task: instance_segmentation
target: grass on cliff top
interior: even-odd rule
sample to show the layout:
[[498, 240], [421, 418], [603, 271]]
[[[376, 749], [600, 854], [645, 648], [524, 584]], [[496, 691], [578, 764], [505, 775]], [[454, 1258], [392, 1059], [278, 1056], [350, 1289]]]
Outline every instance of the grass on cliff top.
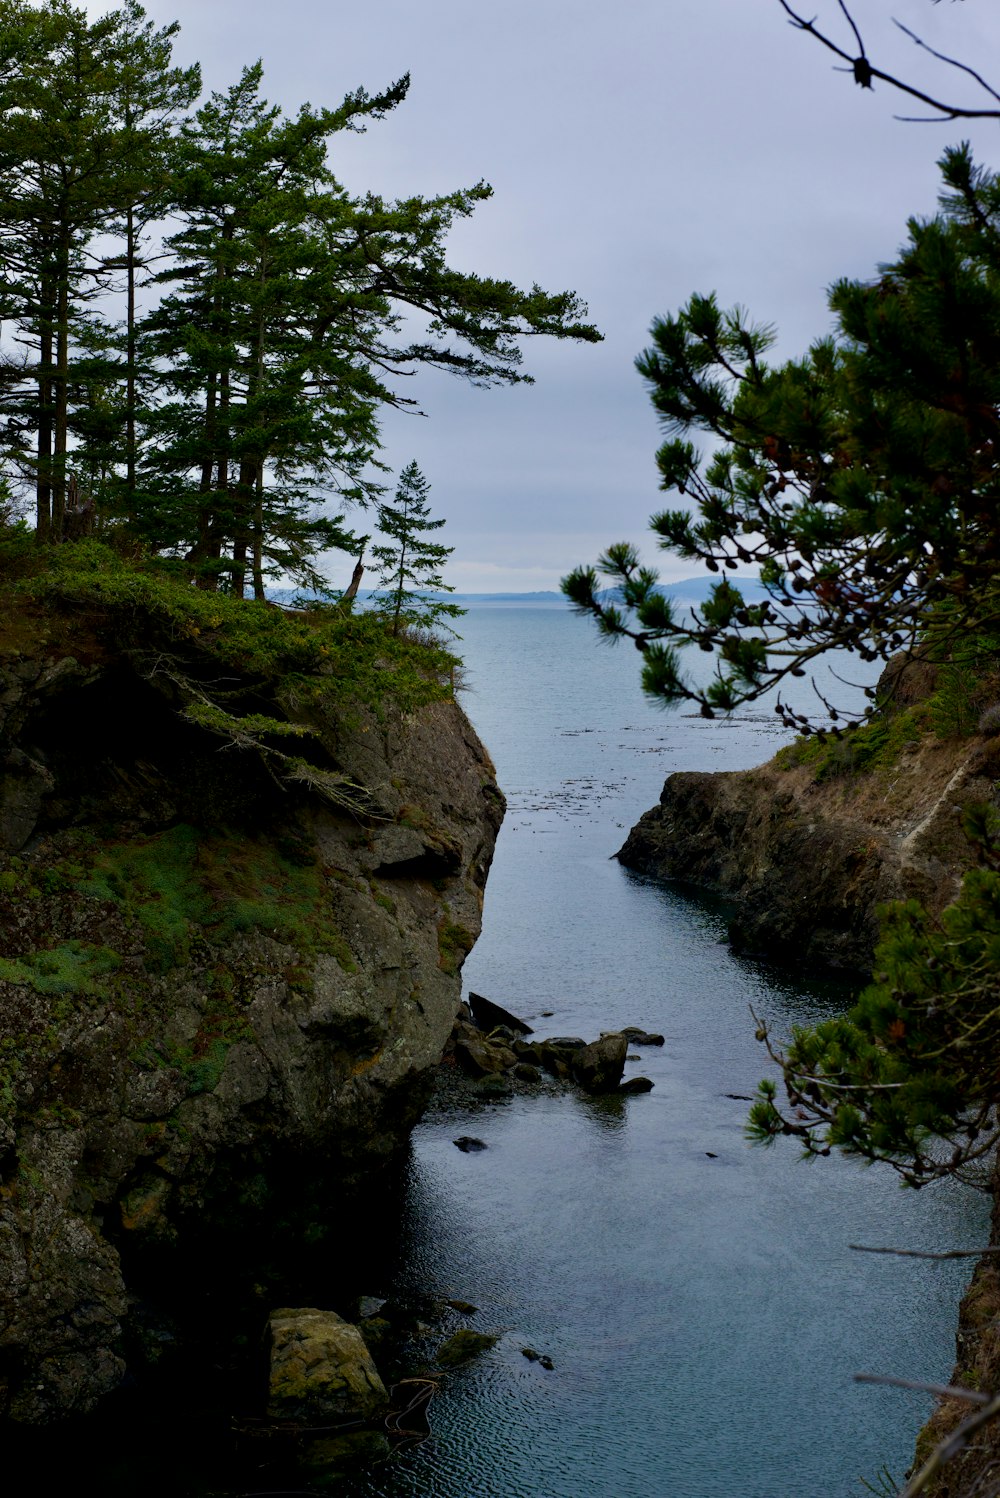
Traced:
[[779, 750], [775, 758], [779, 768], [811, 767], [815, 783], [894, 768], [905, 750], [931, 737], [942, 741], [967, 738], [977, 731], [982, 718], [1000, 699], [1000, 674], [994, 649], [962, 661], [949, 661], [938, 666], [935, 687], [922, 700], [903, 706], [886, 700], [869, 721], [837, 738], [812, 736], [799, 739]]
[[405, 711], [452, 696], [457, 658], [437, 643], [392, 632], [376, 612], [344, 612], [335, 604], [296, 611], [192, 587], [181, 564], [174, 560], [121, 554], [107, 543], [91, 539], [50, 548], [35, 547], [31, 533], [17, 527], [0, 532], [0, 587], [8, 599], [0, 629], [0, 654], [18, 654], [38, 643], [47, 614], [55, 625], [71, 623], [58, 631], [62, 642], [111, 641], [118, 647], [138, 649], [160, 648], [190, 660], [225, 666], [269, 685], [277, 696], [323, 695], [379, 709], [390, 702]]

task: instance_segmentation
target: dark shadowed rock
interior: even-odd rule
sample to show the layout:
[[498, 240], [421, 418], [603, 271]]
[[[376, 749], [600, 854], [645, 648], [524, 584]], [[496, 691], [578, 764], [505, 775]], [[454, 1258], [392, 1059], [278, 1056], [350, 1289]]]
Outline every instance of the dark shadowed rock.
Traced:
[[637, 1076], [622, 1082], [619, 1091], [626, 1095], [633, 1095], [647, 1093], [653, 1089], [654, 1085], [651, 1079], [641, 1076]]
[[[11, 610], [0, 611], [0, 1051], [4, 1105], [0, 1119], [0, 1416], [38, 1424], [87, 1413], [128, 1374], [141, 1375], [146, 1354], [135, 1287], [158, 1255], [169, 1254], [171, 1272], [156, 1287], [177, 1330], [177, 1362], [207, 1334], [203, 1309], [217, 1291], [252, 1310], [259, 1268], [301, 1262], [304, 1242], [330, 1241], [343, 1259], [360, 1252], [361, 1231], [343, 1234], [357, 1196], [390, 1176], [424, 1104], [461, 1000], [461, 963], [479, 931], [483, 889], [503, 805], [488, 757], [454, 701], [431, 702], [416, 711], [346, 704], [322, 671], [297, 702], [294, 725], [308, 733], [309, 765], [321, 778], [277, 782], [258, 752], [219, 755], [219, 737], [183, 717], [179, 683], [216, 679], [219, 664], [195, 637], [170, 635], [170, 674], [153, 667], [166, 643], [152, 614], [93, 606], [53, 631], [39, 618], [10, 638]], [[225, 668], [231, 711], [285, 714], [260, 676]], [[341, 784], [365, 788], [352, 809], [327, 795]]]
[[628, 1042], [623, 1034], [609, 1034], [572, 1053], [571, 1068], [573, 1077], [586, 1091], [596, 1094], [617, 1091], [621, 1082]]
[[633, 1045], [646, 1046], [663, 1046], [666, 1038], [661, 1034], [646, 1031], [638, 1027], [624, 1027], [621, 1032]]
[[486, 997], [470, 992], [467, 1001], [476, 1024], [483, 1030], [489, 1032], [501, 1025], [518, 1034], [525, 1035], [533, 1033], [531, 1026], [521, 1019]]
[[470, 1136], [461, 1136], [453, 1141], [454, 1145], [461, 1151], [465, 1153], [478, 1152], [488, 1149], [486, 1143], [480, 1139]]

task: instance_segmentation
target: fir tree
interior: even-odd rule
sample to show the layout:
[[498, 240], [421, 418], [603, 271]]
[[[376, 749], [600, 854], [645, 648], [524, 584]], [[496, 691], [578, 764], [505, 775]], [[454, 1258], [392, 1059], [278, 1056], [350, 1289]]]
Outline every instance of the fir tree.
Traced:
[[426, 597], [425, 590], [454, 591], [443, 579], [442, 569], [454, 549], [427, 539], [427, 533], [439, 530], [445, 523], [444, 519], [431, 520], [427, 498], [430, 487], [414, 459], [401, 471], [393, 502], [382, 502], [378, 512], [379, 528], [389, 543], [372, 547], [372, 554], [378, 566], [378, 583], [384, 591], [375, 595], [377, 604], [390, 620], [393, 634], [398, 635], [403, 624], [431, 626], [445, 618], [461, 616], [465, 611], [453, 603]]

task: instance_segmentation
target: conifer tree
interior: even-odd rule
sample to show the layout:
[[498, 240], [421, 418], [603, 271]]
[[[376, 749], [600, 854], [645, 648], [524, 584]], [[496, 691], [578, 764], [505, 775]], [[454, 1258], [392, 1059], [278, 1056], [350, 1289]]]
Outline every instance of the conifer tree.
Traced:
[[[869, 662], [924, 641], [945, 657], [1000, 637], [1000, 178], [974, 166], [967, 146], [944, 153], [942, 213], [929, 222], [910, 221], [907, 245], [871, 282], [840, 280], [829, 295], [838, 333], [820, 340], [800, 360], [768, 365], [773, 329], [754, 326], [742, 309], [723, 312], [713, 296], [694, 296], [678, 314], [655, 321], [652, 346], [636, 361], [668, 437], [657, 456], [662, 488], [677, 494], [685, 507], [654, 514], [650, 524], [659, 545], [721, 576], [706, 605], [678, 615], [629, 544], [611, 546], [595, 567], [578, 567], [563, 583], [567, 596], [611, 638], [630, 637], [642, 654], [643, 687], [663, 702], [690, 701], [711, 718], [808, 672], [812, 662], [831, 647], [852, 650]], [[705, 688], [684, 673], [680, 649], [692, 645], [717, 654], [717, 674]], [[746, 604], [733, 571], [754, 564], [770, 592], [769, 602]], [[809, 719], [782, 707], [777, 707], [788, 725], [808, 729]], [[690, 434], [706, 435], [715, 451], [705, 458]], [[827, 703], [828, 732], [839, 734], [837, 707]]]
[[[596, 330], [576, 320], [586, 309], [569, 293], [552, 295], [453, 271], [445, 260], [443, 240], [455, 217], [468, 215], [491, 191], [483, 184], [435, 199], [412, 198], [399, 203], [347, 195], [327, 163], [326, 147], [341, 129], [356, 129], [396, 107], [406, 95], [406, 77], [374, 98], [359, 90], [334, 110], [303, 109], [290, 120], [261, 98], [261, 67], [255, 64], [227, 94], [214, 94], [181, 131], [178, 211], [184, 225], [168, 242], [177, 264], [160, 278], [171, 290], [144, 324], [148, 358], [159, 365], [165, 397], [147, 413], [148, 465], [141, 525], [160, 544], [184, 552], [203, 580], [222, 575], [238, 594], [249, 570], [259, 597], [266, 567], [315, 586], [314, 554], [345, 534], [329, 506], [378, 500], [379, 415], [385, 406], [414, 406], [393, 382], [422, 365], [436, 366], [484, 385], [522, 381], [520, 340], [536, 334], [596, 340]], [[410, 309], [427, 315], [419, 341], [401, 339]]]
[[[143, 202], [163, 206], [163, 125], [197, 88], [197, 70], [172, 70], [169, 65], [172, 26], [155, 32], [134, 0], [94, 21], [64, 0], [33, 7], [22, 0], [2, 0], [0, 20], [0, 317], [14, 325], [24, 358], [5, 367], [2, 396], [8, 414], [9, 452], [36, 492], [36, 532], [40, 540], [61, 538], [75, 406], [82, 412], [78, 435], [94, 436], [94, 408], [103, 407], [102, 433], [120, 374], [105, 354], [112, 339], [95, 303], [112, 288], [120, 267], [131, 277], [136, 257], [136, 213], [143, 222]], [[93, 241], [122, 222], [128, 227], [126, 260], [93, 254]], [[134, 381], [134, 346], [129, 339], [125, 377], [130, 392]]]
[[[193, 119], [182, 118], [198, 89], [198, 71], [171, 66], [172, 25], [156, 31], [136, 0], [92, 21], [68, 0], [0, 0], [0, 314], [6, 338], [0, 368], [0, 450], [10, 475], [35, 488], [36, 536], [61, 540], [66, 489], [77, 473], [102, 489], [102, 512], [126, 521], [154, 550], [188, 559], [193, 579], [242, 594], [249, 575], [256, 597], [276, 571], [315, 586], [315, 558], [324, 547], [357, 544], [342, 520], [344, 506], [376, 502], [380, 494], [379, 417], [386, 406], [415, 407], [403, 380], [426, 364], [485, 385], [522, 381], [521, 344], [532, 335], [598, 340], [577, 297], [456, 272], [447, 263], [443, 245], [450, 226], [491, 195], [485, 183], [437, 197], [392, 201], [346, 193], [326, 159], [338, 131], [360, 130], [404, 100], [406, 77], [374, 97], [358, 89], [333, 110], [304, 107], [288, 118], [261, 98], [261, 65], [246, 69], [233, 89], [211, 97]], [[173, 227], [155, 282], [160, 299], [140, 322], [137, 297], [164, 219]], [[116, 320], [111, 293], [125, 293], [125, 323]]]
[[414, 459], [401, 472], [393, 500], [381, 503], [378, 512], [379, 529], [388, 541], [371, 549], [378, 568], [378, 583], [382, 591], [374, 596], [377, 604], [390, 620], [393, 634], [397, 636], [404, 624], [431, 626], [443, 619], [461, 616], [465, 611], [451, 602], [426, 597], [426, 590], [455, 591], [443, 579], [443, 567], [454, 549], [428, 539], [428, 533], [441, 529], [445, 523], [444, 519], [431, 520], [428, 499], [430, 486]]

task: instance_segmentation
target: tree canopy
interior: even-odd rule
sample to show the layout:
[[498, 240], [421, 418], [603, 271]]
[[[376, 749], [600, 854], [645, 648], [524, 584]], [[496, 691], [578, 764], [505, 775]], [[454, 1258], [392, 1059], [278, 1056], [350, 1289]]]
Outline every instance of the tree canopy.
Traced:
[[0, 0], [0, 356], [0, 453], [8, 483], [33, 491], [38, 539], [64, 539], [68, 504], [129, 528], [156, 552], [185, 558], [201, 585], [263, 594], [265, 576], [280, 572], [315, 584], [318, 550], [355, 541], [342, 519], [344, 506], [374, 502], [381, 491], [379, 417], [387, 406], [419, 408], [404, 384], [422, 365], [439, 368], [483, 386], [530, 380], [521, 367], [523, 341], [534, 336], [598, 340], [578, 297], [456, 271], [445, 258], [447, 231], [492, 194], [483, 181], [441, 196], [390, 200], [348, 193], [336, 178], [329, 155], [339, 132], [364, 130], [404, 102], [406, 76], [373, 96], [360, 88], [332, 108], [303, 107], [290, 117], [264, 100], [259, 62], [191, 113], [200, 91], [198, 69], [178, 69], [170, 56], [178, 27], [154, 28], [135, 0], [94, 20], [65, 0]]
[[[768, 364], [774, 330], [755, 325], [743, 309], [722, 310], [713, 295], [694, 295], [682, 310], [653, 324], [651, 346], [636, 361], [668, 438], [657, 454], [662, 486], [692, 507], [663, 510], [650, 521], [659, 545], [720, 575], [707, 603], [690, 614], [676, 612], [630, 544], [612, 545], [594, 567], [578, 567], [562, 584], [568, 597], [609, 639], [631, 638], [641, 653], [645, 691], [666, 702], [692, 702], [708, 717], [765, 694], [833, 648], [855, 651], [864, 660], [884, 659], [921, 639], [946, 654], [1000, 633], [1000, 524], [1000, 179], [974, 164], [967, 146], [944, 153], [942, 211], [930, 221], [911, 220], [904, 248], [869, 281], [840, 280], [829, 293], [837, 328], [796, 361]], [[717, 652], [717, 671], [706, 689], [694, 685], [683, 670], [680, 647], [692, 645]], [[748, 605], [732, 572], [755, 565], [769, 600]], [[791, 726], [810, 726], [782, 705], [776, 707]], [[706, 454], [694, 446], [692, 432], [708, 438]], [[833, 725], [841, 715], [827, 703]]]

